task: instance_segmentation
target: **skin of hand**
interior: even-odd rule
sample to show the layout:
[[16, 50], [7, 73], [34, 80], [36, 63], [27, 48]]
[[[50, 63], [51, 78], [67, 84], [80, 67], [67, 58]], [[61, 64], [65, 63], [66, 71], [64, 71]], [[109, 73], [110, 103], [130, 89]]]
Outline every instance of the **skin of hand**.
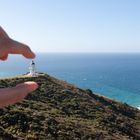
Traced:
[[[29, 93], [37, 89], [38, 88], [38, 84], [36, 82], [30, 81], [29, 82], [25, 82], [17, 85], [17, 86], [10, 88], [0, 88], [0, 108], [10, 105], [14, 104], [23, 100], [28, 94]], [[22, 43], [16, 41], [10, 38], [7, 34], [0, 25], [0, 60], [2, 61], [7, 60], [9, 54], [20, 54], [24, 56], [26, 58], [31, 59], [35, 58], [35, 55], [28, 46]]]

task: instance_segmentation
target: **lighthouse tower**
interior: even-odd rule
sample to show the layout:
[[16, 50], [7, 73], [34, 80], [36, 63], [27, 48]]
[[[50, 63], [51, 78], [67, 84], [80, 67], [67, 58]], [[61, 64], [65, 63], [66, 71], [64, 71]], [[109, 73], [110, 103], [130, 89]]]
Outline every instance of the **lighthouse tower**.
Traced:
[[34, 61], [32, 59], [32, 61], [29, 68], [30, 73], [28, 74], [31, 75], [32, 77], [36, 76], [36, 69]]

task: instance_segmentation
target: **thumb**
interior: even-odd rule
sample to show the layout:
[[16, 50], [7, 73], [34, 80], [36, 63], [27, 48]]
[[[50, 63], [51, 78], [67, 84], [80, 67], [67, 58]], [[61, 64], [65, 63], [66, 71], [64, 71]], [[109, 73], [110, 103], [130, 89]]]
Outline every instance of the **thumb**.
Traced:
[[32, 81], [27, 81], [29, 82], [26, 82], [16, 85], [17, 86], [12, 89], [23, 91], [28, 93], [33, 91], [37, 89], [38, 88], [38, 84], [37, 83]]
[[37, 89], [38, 87], [37, 83], [35, 82], [24, 82], [26, 83], [19, 84], [15, 87], [9, 88], [0, 89], [0, 108], [6, 106], [22, 101], [28, 94], [29, 93]]

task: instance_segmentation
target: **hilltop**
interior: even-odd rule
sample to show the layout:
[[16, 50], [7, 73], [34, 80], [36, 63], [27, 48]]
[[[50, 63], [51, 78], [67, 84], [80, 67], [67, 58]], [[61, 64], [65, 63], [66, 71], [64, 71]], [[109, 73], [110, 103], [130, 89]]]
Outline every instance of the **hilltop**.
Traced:
[[44, 139], [45, 140], [128, 140], [132, 139], [139, 140], [140, 138], [140, 111], [124, 103], [117, 102], [102, 96], [100, 96], [94, 93], [89, 89], [85, 90], [79, 88], [64, 81], [57, 79], [46, 74], [41, 74], [36, 77], [26, 77], [24, 76], [0, 80], [0, 88], [11, 86], [10, 87], [14, 86], [18, 83], [31, 80], [36, 81], [39, 85], [39, 89], [32, 93], [28, 95], [24, 101], [0, 110], [0, 139], [9, 140], [25, 139], [34, 140]]

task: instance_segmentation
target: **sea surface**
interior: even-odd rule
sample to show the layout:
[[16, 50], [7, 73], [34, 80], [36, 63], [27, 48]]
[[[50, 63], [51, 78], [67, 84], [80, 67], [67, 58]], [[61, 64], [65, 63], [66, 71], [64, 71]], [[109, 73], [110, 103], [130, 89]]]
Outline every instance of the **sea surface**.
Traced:
[[[91, 89], [95, 92], [108, 97], [122, 102], [126, 102], [128, 104], [136, 107], [140, 107], [140, 54], [115, 54], [107, 53], [109, 54], [99, 53], [51, 53], [45, 54], [41, 53], [37, 55], [35, 60], [37, 71], [47, 73], [60, 79], [62, 79], [80, 87], [86, 89]], [[9, 56], [8, 60], [4, 62], [0, 60], [0, 77], [6, 77], [20, 75], [28, 72], [28, 68], [30, 63], [30, 60], [25, 59], [21, 56]]]

